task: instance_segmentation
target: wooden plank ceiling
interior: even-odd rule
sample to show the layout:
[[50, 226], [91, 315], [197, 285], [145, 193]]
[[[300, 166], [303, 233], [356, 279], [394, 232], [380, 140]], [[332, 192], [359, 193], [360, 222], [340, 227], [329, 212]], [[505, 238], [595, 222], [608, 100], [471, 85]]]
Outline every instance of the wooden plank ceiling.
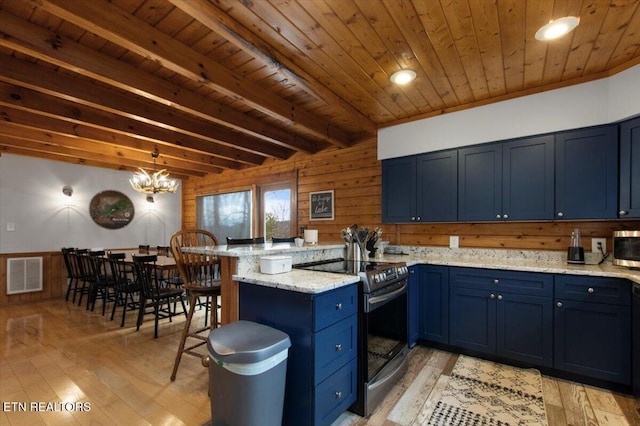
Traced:
[[[376, 136], [377, 128], [609, 76], [640, 62], [640, 2], [636, 0], [225, 0], [0, 0], [0, 152], [124, 170], [152, 167], [151, 151], [159, 150], [158, 166], [181, 178], [255, 166], [269, 159], [286, 159], [297, 152], [314, 153], [329, 147], [347, 147]], [[580, 16], [581, 24], [570, 36], [551, 42], [535, 41], [534, 34], [546, 21], [566, 15]], [[411, 86], [400, 88], [389, 83], [389, 74], [404, 67], [416, 70], [418, 77]]]

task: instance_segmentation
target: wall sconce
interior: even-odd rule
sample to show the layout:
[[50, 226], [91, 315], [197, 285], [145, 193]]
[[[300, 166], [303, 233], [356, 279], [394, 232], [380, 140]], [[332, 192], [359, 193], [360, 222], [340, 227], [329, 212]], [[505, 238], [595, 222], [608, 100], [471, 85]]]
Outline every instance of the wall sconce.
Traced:
[[73, 193], [73, 189], [71, 186], [67, 185], [65, 185], [62, 189], [62, 193], [65, 195], [69, 197], [71, 197]]
[[147, 195], [146, 200], [149, 203], [154, 203], [154, 197], [151, 195]]

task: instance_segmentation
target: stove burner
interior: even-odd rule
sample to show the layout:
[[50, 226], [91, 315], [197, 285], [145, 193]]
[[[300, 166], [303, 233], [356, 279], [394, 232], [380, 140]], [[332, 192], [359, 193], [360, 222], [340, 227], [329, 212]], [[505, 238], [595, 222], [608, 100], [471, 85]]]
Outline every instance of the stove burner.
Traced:
[[292, 266], [297, 269], [303, 269], [324, 272], [339, 273], [360, 276], [363, 287], [363, 292], [368, 293], [381, 289], [401, 280], [406, 279], [408, 275], [408, 270], [405, 263], [375, 262], [377, 261], [355, 261], [342, 258], [337, 258], [322, 261], [303, 263]]

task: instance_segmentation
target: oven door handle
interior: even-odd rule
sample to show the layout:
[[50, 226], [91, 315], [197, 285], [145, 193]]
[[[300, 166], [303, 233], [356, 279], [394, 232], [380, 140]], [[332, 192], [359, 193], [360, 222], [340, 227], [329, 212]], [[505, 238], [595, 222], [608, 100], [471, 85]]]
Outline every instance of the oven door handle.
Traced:
[[402, 294], [406, 294], [407, 282], [405, 281], [402, 286], [398, 289], [386, 294], [379, 296], [373, 296], [368, 299], [368, 312], [369, 312], [377, 307], [377, 305], [382, 305], [391, 300]]

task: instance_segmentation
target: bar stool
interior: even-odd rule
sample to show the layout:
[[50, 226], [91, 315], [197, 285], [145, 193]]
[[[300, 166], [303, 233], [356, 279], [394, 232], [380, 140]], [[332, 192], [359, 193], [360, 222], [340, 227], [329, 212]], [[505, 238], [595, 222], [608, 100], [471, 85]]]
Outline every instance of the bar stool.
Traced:
[[[185, 247], [200, 247], [204, 246], [215, 247], [218, 243], [214, 235], [207, 231], [196, 229], [189, 229], [176, 232], [171, 238], [170, 245], [183, 285], [182, 286], [189, 295], [189, 310], [171, 375], [171, 381], [175, 381], [178, 368], [183, 354], [199, 357], [204, 366], [209, 354], [196, 351], [198, 347], [206, 345], [209, 331], [218, 326], [217, 300], [221, 293], [220, 281], [217, 273], [219, 262], [217, 256], [181, 251]], [[191, 324], [194, 312], [201, 297], [210, 302], [209, 319], [205, 322], [205, 326], [192, 329]], [[195, 343], [187, 345], [187, 339], [194, 339]]]

